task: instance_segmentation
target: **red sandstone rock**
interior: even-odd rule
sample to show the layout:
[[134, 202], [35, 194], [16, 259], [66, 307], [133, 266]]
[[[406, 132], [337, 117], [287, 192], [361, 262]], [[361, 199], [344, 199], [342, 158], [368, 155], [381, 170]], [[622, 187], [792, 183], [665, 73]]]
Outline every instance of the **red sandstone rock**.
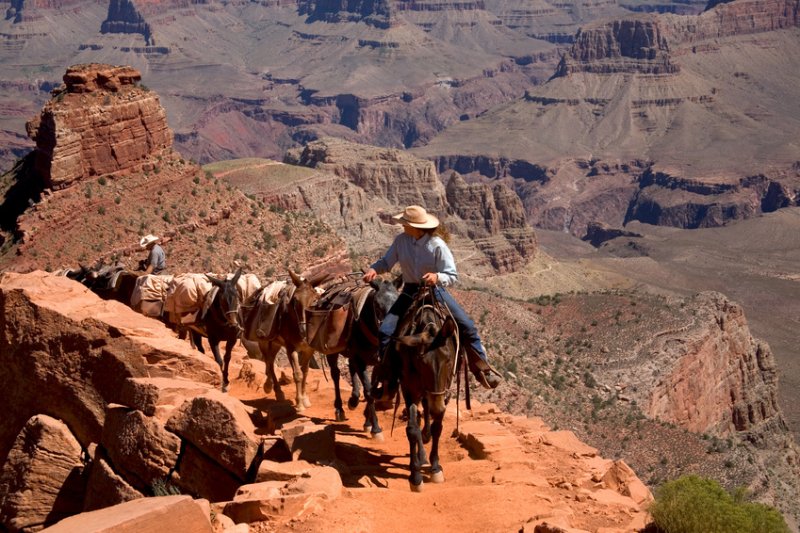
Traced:
[[76, 532], [95, 533], [140, 533], [146, 531], [179, 532], [184, 533], [212, 533], [210, 518], [203, 510], [201, 506], [194, 502], [190, 496], [178, 495], [158, 497], [144, 498], [68, 518], [47, 529], [47, 533], [72, 533]]
[[258, 448], [258, 439], [255, 433], [255, 428], [247, 411], [239, 400], [218, 391], [210, 391], [206, 394], [188, 400], [178, 408], [166, 424], [166, 428], [192, 444], [208, 456], [213, 458], [224, 468], [243, 481], [247, 472], [256, 456]]
[[314, 510], [321, 510], [324, 502], [337, 499], [342, 491], [342, 482], [338, 473], [333, 467], [317, 466], [288, 482], [272, 481], [241, 486], [233, 501], [225, 506], [225, 513], [236, 521], [249, 522], [266, 520], [278, 516], [285, 518], [300, 516]]
[[315, 424], [301, 419], [283, 426], [280, 433], [290, 451], [294, 460], [303, 460], [311, 462], [318, 462], [329, 464], [335, 460], [335, 443], [336, 439], [335, 432], [332, 426], [328, 425]]
[[36, 143], [34, 165], [49, 187], [57, 190], [84, 178], [122, 172], [132, 168], [159, 154], [166, 154], [172, 147], [172, 133], [167, 124], [165, 111], [161, 106], [158, 96], [136, 85], [141, 76], [134, 68], [95, 64], [72, 66], [63, 77], [67, 88], [45, 105], [40, 116], [27, 123], [28, 134]]
[[134, 486], [142, 492], [150, 491], [154, 482], [166, 479], [171, 469], [176, 465], [180, 448], [180, 439], [174, 434], [166, 431], [156, 418], [148, 417], [140, 411], [130, 409], [126, 407], [112, 404], [107, 408], [101, 443], [114, 467]]
[[83, 505], [84, 480], [83, 475], [84, 466], [81, 460], [81, 447], [65, 424], [45, 415], [37, 415], [30, 419], [17, 437], [0, 472], [0, 522], [9, 532], [28, 531], [52, 524], [65, 517], [80, 512]]

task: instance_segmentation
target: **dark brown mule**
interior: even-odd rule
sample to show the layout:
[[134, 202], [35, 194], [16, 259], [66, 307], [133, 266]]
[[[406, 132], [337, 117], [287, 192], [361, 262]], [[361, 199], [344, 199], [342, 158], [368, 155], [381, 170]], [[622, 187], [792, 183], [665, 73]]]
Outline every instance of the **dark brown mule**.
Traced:
[[[423, 433], [427, 433], [429, 418], [432, 443], [430, 455], [430, 480], [435, 483], [444, 482], [444, 475], [439, 460], [439, 442], [449, 389], [453, 378], [459, 349], [457, 326], [445, 307], [434, 297], [429, 288], [422, 288], [398, 327], [398, 336], [386, 355], [397, 361], [401, 370], [400, 384], [408, 414], [408, 420], [406, 432], [410, 448], [410, 472], [409, 479], [411, 490], [417, 492], [422, 490], [423, 480], [421, 468], [426, 462]], [[425, 429], [420, 428], [419, 404], [424, 408]]]
[[[236, 343], [242, 331], [240, 318], [241, 304], [237, 283], [242, 272], [240, 268], [231, 279], [220, 279], [207, 275], [207, 279], [215, 286], [216, 292], [208, 309], [198, 322], [190, 326], [192, 330], [207, 338], [213, 355], [222, 372], [222, 391], [226, 392], [229, 384], [228, 373], [232, 350]], [[222, 340], [226, 342], [224, 359], [220, 356], [219, 345]]]
[[273, 303], [262, 300], [264, 292], [268, 294], [276, 282], [263, 288], [248, 301], [244, 313], [245, 317], [244, 339], [258, 344], [259, 351], [266, 365], [267, 381], [263, 388], [268, 395], [274, 387], [276, 398], [282, 402], [285, 398], [275, 372], [274, 364], [276, 356], [281, 347], [285, 347], [288, 358], [292, 368], [296, 391], [296, 412], [301, 413], [311, 404], [305, 391], [305, 387], [310, 361], [315, 351], [306, 342], [306, 312], [320, 297], [315, 287], [327, 279], [327, 275], [316, 276], [307, 280], [289, 269], [290, 278], [293, 286], [287, 286], [282, 289]]
[[[345, 418], [340, 388], [340, 370], [337, 362], [340, 355], [347, 357], [353, 386], [353, 392], [348, 403], [352, 410], [359, 402], [358, 382], [363, 384], [366, 403], [364, 411], [365, 420], [364, 429], [370, 432], [373, 438], [380, 440], [382, 435], [371, 392], [371, 383], [367, 376], [367, 366], [377, 364], [376, 354], [378, 347], [378, 329], [383, 318], [399, 296], [398, 287], [403, 281], [399, 278], [394, 282], [374, 279], [367, 287], [359, 282], [347, 282], [331, 287], [321, 296], [318, 304], [309, 311], [310, 321], [320, 315], [324, 321], [316, 331], [309, 331], [309, 343], [316, 351], [325, 354], [330, 368], [335, 394], [334, 405], [335, 419], [342, 422]], [[338, 299], [343, 302], [341, 306], [324, 306], [320, 303]], [[342, 298], [338, 296], [346, 292], [353, 294], [353, 298]], [[356, 302], [355, 298], [363, 298], [363, 303]]]

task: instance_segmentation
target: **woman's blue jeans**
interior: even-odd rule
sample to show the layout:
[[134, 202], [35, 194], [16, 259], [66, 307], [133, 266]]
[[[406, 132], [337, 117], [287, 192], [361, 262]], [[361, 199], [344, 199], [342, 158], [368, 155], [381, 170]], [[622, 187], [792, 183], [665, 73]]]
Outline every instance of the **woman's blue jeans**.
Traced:
[[[488, 364], [488, 360], [477, 329], [474, 322], [444, 287], [437, 286], [433, 292], [439, 301], [448, 307], [459, 329], [461, 343], [472, 356], [477, 356]], [[392, 337], [395, 333], [399, 322], [412, 303], [419, 286], [406, 284], [397, 300], [384, 318], [380, 327], [378, 335], [379, 342], [378, 357], [382, 361]]]

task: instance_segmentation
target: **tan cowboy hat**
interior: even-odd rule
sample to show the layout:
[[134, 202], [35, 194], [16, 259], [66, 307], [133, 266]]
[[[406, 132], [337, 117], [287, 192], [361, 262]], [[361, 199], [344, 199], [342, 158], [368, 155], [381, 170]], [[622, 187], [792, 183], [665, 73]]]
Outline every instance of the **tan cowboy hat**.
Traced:
[[151, 244], [156, 242], [160, 240], [160, 238], [154, 235], [150, 234], [148, 234], [140, 239], [139, 244], [141, 248], [145, 248]]
[[437, 217], [428, 213], [423, 207], [416, 205], [412, 205], [405, 208], [403, 212], [393, 216], [394, 219], [397, 220], [403, 224], [422, 229], [427, 229], [436, 228], [440, 223]]

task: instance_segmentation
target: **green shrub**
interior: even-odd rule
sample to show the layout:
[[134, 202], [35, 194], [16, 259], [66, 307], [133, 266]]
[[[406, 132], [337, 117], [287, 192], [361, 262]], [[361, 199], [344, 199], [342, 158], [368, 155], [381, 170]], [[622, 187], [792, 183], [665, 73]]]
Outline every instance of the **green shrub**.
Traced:
[[745, 501], [744, 491], [738, 491], [732, 495], [723, 488], [715, 481], [690, 475], [663, 484], [656, 492], [656, 498], [649, 510], [655, 525], [665, 533], [771, 533], [775, 532], [788, 533], [789, 529], [780, 513], [774, 509], [763, 504]]

